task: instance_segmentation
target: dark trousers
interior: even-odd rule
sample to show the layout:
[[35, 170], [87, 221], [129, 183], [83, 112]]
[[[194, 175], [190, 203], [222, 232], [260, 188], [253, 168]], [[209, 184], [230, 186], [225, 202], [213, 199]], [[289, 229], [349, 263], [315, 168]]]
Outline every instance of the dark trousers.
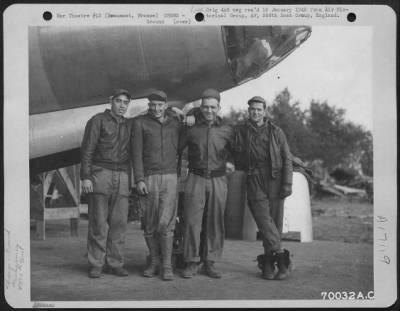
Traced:
[[249, 206], [252, 214], [254, 218], [259, 230], [263, 236], [263, 241], [264, 251], [267, 253], [273, 251], [281, 251], [281, 238], [283, 219], [283, 200], [277, 199], [273, 199], [265, 200], [248, 200]]
[[255, 170], [252, 175], [247, 176], [247, 195], [249, 207], [257, 225], [259, 230], [263, 236], [263, 245], [266, 253], [273, 251], [281, 251], [281, 238], [283, 223], [283, 206], [284, 200], [280, 199], [279, 194], [281, 187], [281, 178], [279, 175], [273, 180], [269, 175], [267, 168]]

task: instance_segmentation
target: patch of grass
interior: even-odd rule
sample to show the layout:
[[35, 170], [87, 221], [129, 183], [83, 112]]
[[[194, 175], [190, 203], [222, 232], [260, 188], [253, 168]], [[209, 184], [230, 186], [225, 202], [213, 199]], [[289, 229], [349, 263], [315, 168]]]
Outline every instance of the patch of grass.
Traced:
[[312, 203], [313, 227], [313, 236], [315, 240], [340, 241], [350, 243], [373, 243], [373, 206], [371, 203], [355, 200], [351, 201], [346, 198], [329, 198], [321, 200], [314, 200]]

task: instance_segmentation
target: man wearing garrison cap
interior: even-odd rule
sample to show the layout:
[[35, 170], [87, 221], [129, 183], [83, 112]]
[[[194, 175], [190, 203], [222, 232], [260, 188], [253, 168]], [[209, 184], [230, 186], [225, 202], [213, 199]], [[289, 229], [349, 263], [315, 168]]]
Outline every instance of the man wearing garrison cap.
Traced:
[[90, 269], [88, 274], [89, 278], [99, 278], [104, 270], [118, 276], [127, 276], [128, 272], [124, 268], [123, 246], [126, 234], [128, 211], [128, 198], [129, 194], [128, 183], [130, 143], [131, 132], [130, 123], [124, 118], [131, 96], [127, 90], [119, 89], [114, 92], [110, 99], [111, 103], [111, 109], [107, 109], [103, 112], [95, 115], [87, 122], [81, 148], [81, 169], [82, 189], [88, 196], [88, 212], [89, 218], [87, 250]]
[[217, 270], [214, 263], [219, 260], [222, 253], [224, 241], [224, 215], [227, 192], [227, 179], [226, 174], [227, 162], [231, 157], [234, 139], [234, 133], [231, 126], [222, 124], [222, 120], [217, 115], [220, 109], [220, 95], [218, 91], [213, 89], [206, 89], [201, 96], [200, 113], [196, 115], [196, 124], [192, 127], [183, 129], [179, 141], [179, 155], [181, 155], [184, 149], [188, 147], [188, 162], [189, 174], [186, 181], [184, 196], [184, 210], [183, 214], [184, 226], [184, 259], [186, 263], [186, 267], [182, 274], [183, 278], [192, 278], [197, 272], [197, 266], [200, 261], [204, 263], [203, 270], [207, 275], [213, 278], [220, 278], [221, 274]]
[[150, 252], [151, 261], [142, 274], [146, 277], [151, 277], [160, 272], [162, 280], [168, 281], [173, 279], [173, 272], [171, 262], [173, 243], [173, 236], [177, 211], [177, 153], [180, 125], [179, 121], [165, 112], [168, 107], [167, 96], [163, 91], [155, 90], [148, 95], [148, 112], [133, 119], [132, 144], [133, 164], [134, 176], [138, 192], [141, 196], [141, 202], [144, 207], [144, 232], [145, 240]]
[[[281, 237], [283, 221], [283, 199], [291, 194], [292, 184], [292, 160], [286, 138], [282, 130], [266, 118], [266, 102], [261, 96], [255, 96], [248, 101], [248, 108], [249, 118], [246, 123], [239, 125], [235, 128], [236, 136], [236, 151], [240, 152], [238, 158], [242, 159], [240, 168], [247, 172], [247, 198], [251, 212], [260, 231], [263, 235], [264, 257], [262, 264], [263, 278], [268, 280], [273, 279], [281, 280], [287, 278], [288, 274], [284, 251], [281, 244]], [[275, 261], [278, 266], [278, 273], [274, 271]]]

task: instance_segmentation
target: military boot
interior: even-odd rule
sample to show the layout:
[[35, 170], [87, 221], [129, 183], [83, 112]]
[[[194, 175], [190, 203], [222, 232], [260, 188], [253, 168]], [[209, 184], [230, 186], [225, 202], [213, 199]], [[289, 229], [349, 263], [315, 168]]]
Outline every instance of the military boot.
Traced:
[[173, 236], [164, 236], [160, 237], [161, 252], [162, 258], [162, 266], [161, 275], [162, 279], [166, 281], [170, 281], [173, 280], [173, 271], [171, 262], [173, 246]]
[[149, 264], [143, 273], [143, 276], [148, 277], [152, 277], [158, 273], [160, 266], [160, 247], [159, 240], [155, 237], [146, 237], [145, 240], [150, 252], [150, 255], [151, 259]]
[[186, 268], [184, 269], [182, 273], [182, 277], [187, 279], [191, 278], [197, 274], [198, 266], [196, 262], [187, 262], [186, 264]]
[[284, 252], [280, 252], [276, 254], [277, 258], [278, 270], [278, 272], [275, 277], [276, 280], [283, 280], [287, 278], [288, 276], [288, 267], [287, 263], [285, 259], [285, 254]]
[[266, 252], [264, 256], [264, 259], [262, 269], [262, 274], [263, 278], [269, 280], [273, 280], [275, 277], [275, 253], [273, 252]]
[[220, 278], [223, 276], [218, 271], [215, 266], [213, 261], [205, 261], [204, 266], [204, 270], [205, 274], [209, 276], [209, 277], [216, 278]]

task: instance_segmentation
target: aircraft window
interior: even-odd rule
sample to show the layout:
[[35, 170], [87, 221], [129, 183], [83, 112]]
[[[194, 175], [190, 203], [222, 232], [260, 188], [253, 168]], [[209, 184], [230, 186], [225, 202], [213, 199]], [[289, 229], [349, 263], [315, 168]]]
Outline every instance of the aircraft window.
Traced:
[[262, 73], [264, 68], [268, 65], [268, 58], [272, 55], [272, 51], [269, 43], [265, 40], [261, 40], [257, 38], [254, 38], [252, 43], [248, 47], [247, 51], [240, 56], [236, 59], [235, 68], [235, 74], [239, 80], [241, 80], [249, 76], [253, 76], [255, 77]]
[[248, 27], [225, 27], [226, 39], [226, 44], [228, 60], [231, 66], [232, 72], [235, 80], [239, 83], [258, 76], [265, 71], [268, 66], [268, 59], [272, 54], [272, 50], [270, 44], [266, 39], [252, 36], [252, 33], [249, 34]]
[[310, 31], [308, 27], [284, 26], [258, 26], [242, 27], [224, 26], [225, 36], [226, 52], [233, 76], [234, 80], [239, 84], [247, 81], [256, 78], [271, 68], [287, 56], [300, 44], [309, 37]]

